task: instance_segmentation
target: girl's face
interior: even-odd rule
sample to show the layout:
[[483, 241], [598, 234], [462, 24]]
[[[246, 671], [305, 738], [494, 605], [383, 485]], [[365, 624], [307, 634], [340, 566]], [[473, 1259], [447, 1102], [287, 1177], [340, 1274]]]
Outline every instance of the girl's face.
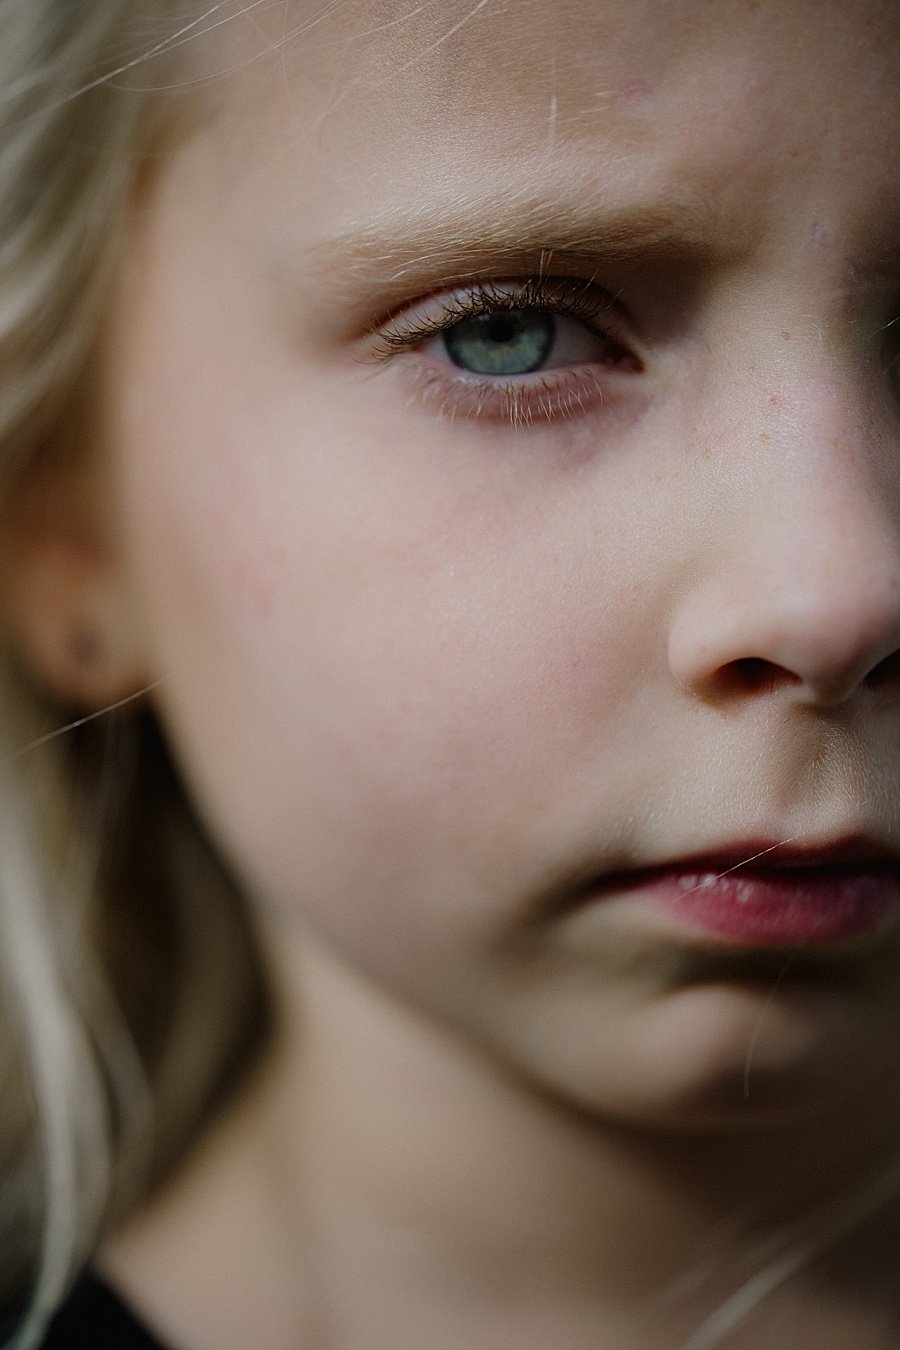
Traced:
[[[900, 1022], [900, 887], [884, 853], [900, 849], [900, 323], [900, 14], [894, 0], [519, 0], [448, 0], [420, 7], [347, 2], [305, 27], [304, 6], [262, 5], [232, 25], [209, 120], [149, 173], [135, 216], [132, 256], [113, 304], [98, 415], [111, 468], [120, 565], [162, 718], [211, 828], [271, 923], [296, 922], [309, 944], [454, 1027], [564, 1099], [595, 1111], [671, 1123], [806, 1106], [895, 1064]], [[712, 885], [710, 901], [672, 897], [782, 841], [783, 872]], [[808, 871], [840, 860], [850, 875]], [[751, 1045], [753, 1094], [742, 1091]]]

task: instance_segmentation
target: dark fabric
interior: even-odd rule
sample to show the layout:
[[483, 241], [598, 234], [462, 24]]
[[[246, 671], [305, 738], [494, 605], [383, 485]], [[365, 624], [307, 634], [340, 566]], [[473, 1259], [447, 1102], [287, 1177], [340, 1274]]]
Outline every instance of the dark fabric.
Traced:
[[167, 1350], [162, 1344], [151, 1337], [139, 1324], [126, 1307], [108, 1287], [94, 1277], [84, 1276], [75, 1286], [69, 1298], [54, 1320], [41, 1350]]

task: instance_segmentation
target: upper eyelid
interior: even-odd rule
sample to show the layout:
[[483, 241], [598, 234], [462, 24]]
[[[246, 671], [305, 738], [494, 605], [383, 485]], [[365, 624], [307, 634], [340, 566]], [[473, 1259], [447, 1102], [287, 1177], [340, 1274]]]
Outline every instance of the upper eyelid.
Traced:
[[480, 280], [442, 291], [405, 307], [371, 328], [373, 335], [383, 343], [382, 352], [387, 355], [435, 336], [472, 314], [492, 309], [515, 308], [545, 309], [598, 326], [597, 331], [605, 331], [613, 338], [622, 336], [624, 318], [616, 295], [594, 278], [569, 276], [546, 276]]

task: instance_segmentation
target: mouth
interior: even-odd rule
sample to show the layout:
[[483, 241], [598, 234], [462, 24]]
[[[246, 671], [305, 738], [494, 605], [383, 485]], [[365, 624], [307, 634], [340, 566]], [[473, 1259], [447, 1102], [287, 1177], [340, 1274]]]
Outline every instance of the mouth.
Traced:
[[590, 893], [599, 899], [621, 901], [694, 940], [751, 948], [828, 947], [881, 934], [900, 920], [900, 858], [861, 838], [813, 847], [758, 840], [645, 868], [608, 875]]

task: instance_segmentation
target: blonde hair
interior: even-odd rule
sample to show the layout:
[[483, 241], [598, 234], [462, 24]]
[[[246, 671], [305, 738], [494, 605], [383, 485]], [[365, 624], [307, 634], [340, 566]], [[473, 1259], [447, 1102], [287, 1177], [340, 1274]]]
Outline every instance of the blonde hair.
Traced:
[[[8, 642], [0, 642], [0, 1325], [22, 1314], [13, 1345], [19, 1350], [38, 1345], [47, 1321], [104, 1232], [168, 1173], [262, 1044], [269, 1020], [262, 968], [246, 907], [193, 813], [152, 714], [137, 702], [83, 719], [36, 688]], [[186, 108], [182, 46], [246, 8], [239, 0], [199, 4], [192, 14], [185, 0], [91, 0], [73, 13], [72, 0], [0, 0], [0, 521], [35, 460], [53, 446], [86, 368], [123, 237], [132, 190], [141, 164]], [[713, 1350], [779, 1286], [900, 1193], [900, 1165], [775, 1238], [751, 1258], [752, 1271], [691, 1338], [689, 1350]]]
[[[15, 1345], [30, 1347], [106, 1227], [164, 1176], [259, 1042], [266, 1021], [263, 983], [246, 912], [183, 793], [152, 715], [137, 704], [86, 720], [57, 735], [74, 713], [36, 689], [6, 641], [0, 647], [0, 1320], [27, 1308]], [[0, 521], [38, 455], [51, 452], [85, 368], [117, 256], [137, 168], [174, 116], [177, 54], [182, 44], [242, 5], [204, 4], [192, 16], [171, 0], [97, 0], [73, 8], [69, 0], [0, 0], [0, 490]]]

